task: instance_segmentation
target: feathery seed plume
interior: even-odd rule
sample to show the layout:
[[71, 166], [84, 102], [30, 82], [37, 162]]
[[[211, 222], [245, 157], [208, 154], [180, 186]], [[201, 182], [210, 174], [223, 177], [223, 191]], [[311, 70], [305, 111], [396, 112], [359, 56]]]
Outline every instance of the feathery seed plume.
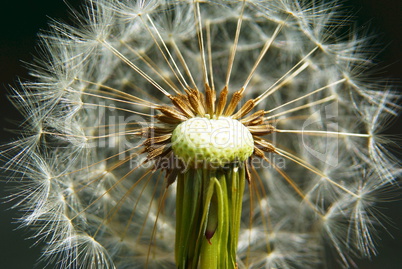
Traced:
[[376, 256], [376, 230], [382, 227], [382, 216], [377, 206], [390, 198], [387, 192], [396, 187], [395, 179], [401, 172], [400, 163], [388, 150], [393, 146], [381, 133], [389, 118], [399, 114], [398, 95], [385, 83], [370, 80], [369, 70], [373, 65], [367, 36], [354, 31], [338, 1], [308, 0], [189, 1], [185, 0], [86, 0], [83, 12], [74, 12], [75, 26], [53, 21], [50, 30], [41, 34], [42, 54], [30, 68], [34, 81], [23, 82], [10, 98], [25, 117], [20, 139], [2, 147], [1, 154], [11, 180], [20, 181], [18, 188], [10, 197], [24, 213], [20, 220], [23, 227], [31, 227], [35, 236], [47, 242], [42, 256], [50, 266], [61, 268], [202, 268], [322, 268], [335, 259], [344, 269], [355, 266], [354, 259]]

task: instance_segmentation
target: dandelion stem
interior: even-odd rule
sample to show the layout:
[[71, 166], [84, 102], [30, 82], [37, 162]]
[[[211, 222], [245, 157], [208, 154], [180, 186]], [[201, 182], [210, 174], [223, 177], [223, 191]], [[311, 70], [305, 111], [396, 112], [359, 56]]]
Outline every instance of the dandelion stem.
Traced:
[[237, 268], [236, 259], [236, 254], [240, 225], [243, 195], [246, 181], [244, 164], [231, 164], [230, 167], [215, 169], [192, 169], [178, 176], [177, 181], [176, 212], [176, 233], [175, 256], [178, 269], [198, 268], [205, 269], [232, 269]]

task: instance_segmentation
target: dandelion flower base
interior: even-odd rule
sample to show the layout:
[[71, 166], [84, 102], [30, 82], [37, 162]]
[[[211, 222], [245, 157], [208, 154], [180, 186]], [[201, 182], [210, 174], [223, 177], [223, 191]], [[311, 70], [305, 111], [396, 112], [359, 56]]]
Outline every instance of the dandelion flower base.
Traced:
[[207, 162], [213, 165], [221, 166], [226, 163], [230, 163], [236, 160], [240, 161], [244, 161], [253, 154], [254, 144], [252, 136], [249, 130], [238, 121], [227, 117], [221, 117], [218, 119], [212, 119], [196, 117], [182, 123], [177, 126], [173, 132], [172, 137], [172, 147], [175, 154], [183, 159], [187, 163]]

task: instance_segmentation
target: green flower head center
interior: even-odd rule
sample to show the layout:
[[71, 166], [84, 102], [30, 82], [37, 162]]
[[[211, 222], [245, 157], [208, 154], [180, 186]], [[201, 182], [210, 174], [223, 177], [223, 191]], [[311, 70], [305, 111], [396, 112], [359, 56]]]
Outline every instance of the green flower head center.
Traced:
[[171, 137], [173, 152], [184, 161], [188, 163], [194, 163], [203, 162], [221, 166], [234, 161], [244, 161], [253, 154], [254, 144], [253, 138], [249, 130], [240, 122], [229, 117], [220, 117], [217, 119], [212, 119], [200, 117], [195, 117], [183, 122], [176, 127]]

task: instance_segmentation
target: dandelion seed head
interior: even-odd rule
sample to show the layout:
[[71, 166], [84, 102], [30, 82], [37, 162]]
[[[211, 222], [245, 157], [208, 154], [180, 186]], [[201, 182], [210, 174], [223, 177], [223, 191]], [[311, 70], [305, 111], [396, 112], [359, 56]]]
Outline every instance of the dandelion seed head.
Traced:
[[[389, 200], [389, 192], [401, 171], [399, 162], [388, 149], [395, 145], [382, 133], [391, 118], [399, 113], [398, 97], [386, 83], [371, 80], [369, 71], [373, 64], [369, 42], [373, 38], [350, 27], [350, 17], [343, 12], [340, 1], [286, 1], [282, 0], [222, 1], [140, 1], [88, 0], [82, 12], [73, 12], [75, 26], [53, 21], [49, 31], [41, 33], [41, 54], [30, 67], [33, 81], [23, 82], [10, 99], [25, 117], [20, 139], [0, 149], [5, 169], [12, 174], [9, 179], [18, 182], [17, 189], [10, 197], [23, 212], [21, 226], [33, 228], [34, 236], [47, 242], [43, 255], [51, 268], [176, 268], [174, 252], [178, 210], [176, 206], [180, 183], [176, 180], [190, 169], [184, 164], [198, 154], [202, 160], [218, 161], [219, 168], [207, 173], [214, 173], [238, 163], [233, 172], [245, 171], [246, 184], [239, 224], [240, 228], [236, 261], [238, 268], [322, 268], [326, 263], [327, 252], [333, 252], [342, 267], [353, 266], [355, 258], [369, 258], [376, 254], [377, 231], [383, 224], [377, 204]], [[186, 133], [193, 122], [198, 124], [193, 132]]]

